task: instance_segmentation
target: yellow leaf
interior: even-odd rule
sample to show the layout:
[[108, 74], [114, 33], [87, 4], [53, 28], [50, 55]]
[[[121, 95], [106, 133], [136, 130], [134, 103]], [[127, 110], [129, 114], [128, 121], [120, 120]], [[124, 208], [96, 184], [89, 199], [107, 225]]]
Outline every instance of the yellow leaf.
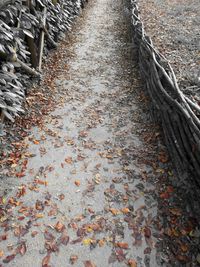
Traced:
[[38, 218], [43, 218], [45, 216], [43, 214], [39, 213], [38, 214], [37, 213], [35, 217]]
[[3, 222], [7, 220], [7, 218], [8, 217], [4, 216], [0, 218], [0, 222]]
[[6, 202], [6, 197], [4, 195], [2, 198], [2, 204], [5, 204]]
[[83, 242], [83, 245], [90, 245], [92, 243], [92, 239], [88, 238], [89, 239], [85, 239], [81, 242]]

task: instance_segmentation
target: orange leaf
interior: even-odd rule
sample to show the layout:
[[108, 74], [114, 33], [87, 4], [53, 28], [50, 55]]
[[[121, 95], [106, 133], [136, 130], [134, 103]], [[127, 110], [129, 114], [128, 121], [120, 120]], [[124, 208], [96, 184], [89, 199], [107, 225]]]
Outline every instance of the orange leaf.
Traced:
[[25, 176], [25, 173], [24, 172], [20, 172], [15, 174], [16, 176], [16, 177], [20, 178]]
[[34, 216], [37, 218], [43, 218], [45, 216], [43, 214], [39, 213]]
[[112, 214], [116, 216], [117, 215], [121, 213], [118, 209], [111, 208], [109, 209]]
[[58, 221], [55, 225], [54, 228], [58, 231], [56, 232], [61, 232], [65, 229], [65, 225]]
[[37, 185], [38, 184], [47, 186], [49, 184], [47, 183], [49, 182], [38, 179], [35, 179], [34, 181]]
[[88, 260], [84, 262], [85, 267], [96, 267], [96, 265], [90, 261], [88, 261]]
[[99, 239], [98, 245], [99, 243], [99, 247], [103, 247], [105, 243], [105, 240], [101, 239], [100, 241]]
[[117, 246], [123, 249], [128, 249], [128, 243], [122, 242], [117, 242], [116, 245]]
[[80, 182], [81, 181], [77, 180], [74, 182], [76, 186], [80, 186]]
[[181, 244], [180, 249], [181, 247], [181, 249], [185, 254], [187, 252], [189, 248], [188, 247], [186, 244]]
[[37, 145], [41, 143], [37, 140], [33, 140], [33, 142], [36, 146]]
[[130, 259], [129, 261], [128, 259], [128, 265], [131, 267], [137, 267], [137, 263], [134, 259]]
[[72, 161], [72, 157], [67, 157], [66, 159], [65, 157], [65, 162], [69, 164], [72, 164], [73, 160]]
[[130, 212], [129, 208], [125, 207], [121, 209], [122, 213], [126, 214]]
[[1, 249], [0, 252], [0, 258], [4, 256], [4, 253]]

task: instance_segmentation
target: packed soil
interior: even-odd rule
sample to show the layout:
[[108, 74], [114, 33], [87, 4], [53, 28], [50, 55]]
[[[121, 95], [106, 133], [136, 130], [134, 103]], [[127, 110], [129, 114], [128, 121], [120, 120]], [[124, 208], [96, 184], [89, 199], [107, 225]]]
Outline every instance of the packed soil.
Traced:
[[147, 33], [152, 39], [156, 48], [169, 60], [173, 67], [181, 87], [196, 85], [200, 86], [200, 34], [199, 30], [200, 24], [200, 7], [199, 0], [147, 0], [139, 0], [139, 8], [141, 13], [141, 17]]
[[44, 66], [44, 77], [40, 84], [28, 92], [25, 108], [27, 112], [23, 117], [16, 120], [15, 125], [5, 127], [5, 136], [1, 138], [1, 174], [0, 221], [0, 266], [53, 267], [67, 266], [102, 267], [108, 266], [117, 267], [129, 266], [133, 267], [182, 266], [198, 266], [200, 259], [198, 244], [200, 236], [197, 220], [189, 202], [189, 193], [181, 189], [179, 181], [173, 169], [162, 139], [162, 131], [151, 121], [148, 97], [145, 93], [138, 69], [133, 41], [131, 37], [131, 14], [127, 0], [94, 0], [89, 3], [76, 23], [72, 31], [60, 45], [57, 51], [53, 52]]

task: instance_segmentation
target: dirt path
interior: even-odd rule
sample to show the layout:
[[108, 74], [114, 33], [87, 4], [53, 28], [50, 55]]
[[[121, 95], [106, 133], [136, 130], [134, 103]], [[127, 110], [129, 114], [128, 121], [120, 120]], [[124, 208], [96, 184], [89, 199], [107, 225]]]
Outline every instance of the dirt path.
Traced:
[[[74, 42], [66, 48], [74, 55], [69, 61], [67, 53], [62, 59], [62, 63], [54, 62], [62, 67], [64, 63], [68, 65], [68, 70], [63, 68], [63, 72], [56, 78], [55, 83], [62, 95], [59, 106], [45, 118], [44, 123], [39, 127], [32, 128], [32, 135], [25, 139], [24, 143], [27, 147], [26, 155], [32, 155], [26, 166], [25, 176], [15, 182], [14, 189], [9, 197], [4, 202], [8, 201], [6, 218], [1, 217], [1, 239], [0, 246], [2, 266], [14, 267], [69, 266], [74, 262], [74, 266], [122, 267], [127, 266], [147, 266], [156, 267], [163, 257], [156, 252], [156, 242], [159, 235], [155, 229], [155, 220], [157, 213], [157, 203], [155, 199], [155, 183], [160, 174], [164, 178], [167, 174], [172, 175], [167, 166], [164, 152], [160, 154], [161, 162], [155, 162], [155, 155], [163, 150], [162, 146], [153, 146], [150, 141], [158, 137], [159, 133], [152, 131], [149, 117], [144, 108], [145, 97], [140, 89], [141, 85], [137, 69], [131, 55], [132, 45], [128, 18], [129, 14], [125, 1], [121, 0], [96, 0], [89, 3], [83, 18], [80, 19], [74, 33]], [[173, 193], [169, 186], [168, 194]]]

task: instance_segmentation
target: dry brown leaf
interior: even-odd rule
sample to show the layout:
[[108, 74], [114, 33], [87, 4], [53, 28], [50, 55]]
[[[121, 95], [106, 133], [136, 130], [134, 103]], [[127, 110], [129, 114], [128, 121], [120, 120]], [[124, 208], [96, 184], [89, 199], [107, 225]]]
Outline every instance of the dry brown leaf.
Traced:
[[63, 200], [65, 197], [65, 195], [63, 194], [61, 194], [58, 196], [60, 200]]
[[85, 261], [84, 262], [84, 266], [87, 267], [96, 267], [96, 265], [92, 262], [89, 260]]
[[128, 247], [128, 243], [122, 242], [118, 242], [117, 241], [116, 246], [121, 248], [124, 249], [128, 249], [129, 245]]
[[151, 230], [147, 227], [145, 227], [144, 230], [144, 235], [146, 238], [150, 238], [151, 236]]
[[129, 208], [125, 207], [121, 209], [122, 213], [126, 214], [130, 212]]
[[63, 232], [60, 238], [60, 242], [64, 245], [67, 245], [69, 242], [69, 237], [66, 232]]
[[14, 254], [10, 255], [9, 255], [5, 258], [3, 260], [4, 263], [8, 263], [14, 259], [16, 255]]
[[54, 228], [55, 228], [57, 232], [61, 232], [65, 229], [65, 225], [58, 221], [55, 225]]
[[116, 216], [117, 215], [122, 213], [117, 209], [113, 208], [112, 208], [109, 209], [109, 210], [112, 214]]
[[181, 244], [180, 249], [181, 247], [182, 252], [186, 253], [187, 252], [189, 248], [188, 245], [184, 244]]
[[133, 259], [129, 259], [128, 262], [128, 266], [133, 267], [137, 267], [137, 262]]
[[42, 261], [42, 267], [47, 267], [49, 263], [50, 259], [50, 254], [49, 254], [45, 256]]
[[78, 260], [78, 256], [76, 255], [71, 255], [70, 258], [70, 262], [72, 265]]
[[33, 231], [31, 234], [32, 237], [35, 237], [38, 233], [38, 231]]
[[80, 186], [80, 182], [81, 181], [77, 180], [74, 182], [76, 186]]
[[105, 245], [105, 241], [106, 240], [102, 239], [98, 241], [99, 247], [103, 247]]
[[66, 159], [65, 157], [65, 162], [69, 164], [72, 164], [73, 160], [72, 161], [72, 157], [67, 157]]

